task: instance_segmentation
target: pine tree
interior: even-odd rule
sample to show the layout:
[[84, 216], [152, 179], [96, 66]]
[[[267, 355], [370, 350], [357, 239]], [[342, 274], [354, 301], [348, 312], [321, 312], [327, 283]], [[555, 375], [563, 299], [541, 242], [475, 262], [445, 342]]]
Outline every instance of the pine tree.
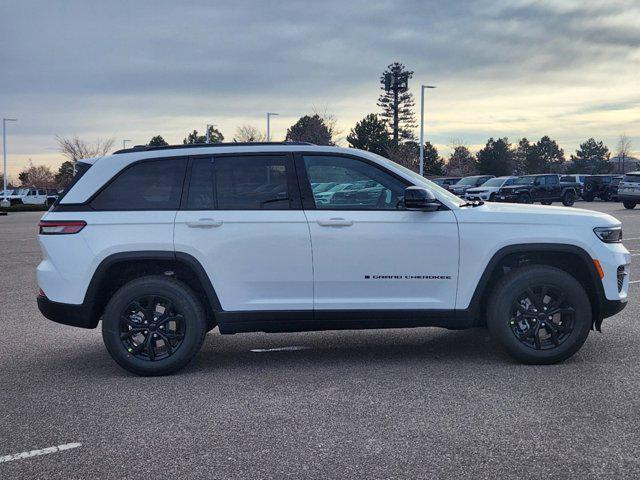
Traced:
[[513, 175], [523, 175], [527, 173], [527, 163], [532, 151], [532, 146], [527, 138], [522, 138], [518, 143], [518, 145], [514, 152], [513, 159]]
[[318, 145], [333, 145], [332, 136], [332, 132], [318, 113], [312, 116], [306, 115], [302, 117], [293, 125], [287, 130], [286, 141], [294, 141], [309, 142]]
[[387, 131], [385, 122], [380, 119], [378, 115], [374, 114], [369, 114], [356, 124], [347, 137], [347, 141], [352, 148], [357, 148], [381, 155], [385, 155], [389, 144], [389, 136]]
[[423, 167], [425, 176], [441, 176], [445, 175], [445, 165], [444, 160], [440, 156], [436, 147], [429, 142], [426, 142], [424, 146], [424, 163]]
[[[197, 129], [192, 132], [183, 140], [183, 144], [191, 144], [206, 143], [206, 135], [198, 135]], [[224, 136], [219, 130], [210, 126], [208, 127], [210, 139], [210, 143], [219, 143], [224, 140]]]
[[466, 146], [462, 145], [456, 145], [448, 160], [446, 170], [447, 175], [452, 176], [466, 176], [475, 174], [477, 172], [476, 167], [476, 162], [474, 157]]
[[500, 176], [510, 175], [513, 170], [513, 153], [507, 138], [503, 138], [496, 140], [490, 138], [483, 149], [478, 152], [476, 157], [478, 170], [480, 174]]
[[565, 159], [563, 150], [558, 145], [556, 141], [547, 136], [543, 136], [532, 148], [530, 154], [527, 159], [527, 173], [537, 174], [538, 173], [561, 173], [564, 167]]
[[580, 145], [575, 154], [571, 156], [572, 164], [570, 170], [576, 173], [583, 173], [596, 174], [609, 173], [613, 170], [613, 166], [610, 161], [610, 153], [608, 148], [604, 145], [602, 141], [597, 142], [592, 137]]
[[[403, 141], [411, 141], [415, 140], [413, 130], [417, 127], [413, 109], [414, 105], [413, 97], [408, 88], [408, 81], [413, 75], [414, 71], [408, 71], [403, 64], [396, 62], [389, 65], [380, 78], [381, 87], [383, 91], [378, 100], [377, 105], [382, 108], [381, 117], [387, 120], [387, 123], [391, 129], [391, 140], [395, 145]], [[386, 84], [390, 87], [387, 92]]]
[[152, 137], [148, 144], [150, 146], [165, 146], [169, 144], [164, 140], [162, 136], [159, 135]]

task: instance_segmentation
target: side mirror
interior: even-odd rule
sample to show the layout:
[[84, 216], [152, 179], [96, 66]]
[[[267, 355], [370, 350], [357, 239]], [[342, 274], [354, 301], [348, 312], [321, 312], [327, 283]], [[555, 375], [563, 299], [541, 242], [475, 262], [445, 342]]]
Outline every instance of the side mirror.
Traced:
[[405, 189], [404, 196], [404, 203], [407, 210], [432, 212], [438, 210], [440, 206], [440, 204], [431, 191], [417, 186], [410, 186]]

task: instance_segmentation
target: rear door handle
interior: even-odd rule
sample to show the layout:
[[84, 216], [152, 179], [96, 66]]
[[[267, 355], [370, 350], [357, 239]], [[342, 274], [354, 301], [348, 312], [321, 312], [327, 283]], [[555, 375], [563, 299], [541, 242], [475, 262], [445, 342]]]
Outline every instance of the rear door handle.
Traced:
[[320, 226], [331, 227], [343, 227], [352, 226], [354, 222], [352, 220], [348, 220], [343, 218], [332, 218], [328, 219], [320, 219], [316, 221]]
[[193, 221], [186, 221], [186, 225], [191, 228], [209, 228], [218, 227], [222, 225], [223, 221], [219, 220], [215, 220], [210, 218], [203, 218]]

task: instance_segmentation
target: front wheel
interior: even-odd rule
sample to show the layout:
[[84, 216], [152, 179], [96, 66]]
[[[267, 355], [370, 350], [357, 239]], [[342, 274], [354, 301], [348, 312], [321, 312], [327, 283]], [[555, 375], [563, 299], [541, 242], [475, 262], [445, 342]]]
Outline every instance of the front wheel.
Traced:
[[634, 209], [636, 205], [636, 202], [630, 201], [623, 201], [623, 206], [627, 209]]
[[553, 202], [548, 200], [544, 200], [546, 201], [541, 201], [541, 204], [544, 205], [552, 205]]
[[587, 339], [592, 323], [592, 313], [590, 301], [582, 285], [569, 273], [554, 267], [540, 265], [521, 268], [506, 275], [497, 283], [489, 300], [487, 311], [487, 325], [492, 336], [515, 358], [521, 362], [529, 364], [550, 364], [562, 361], [576, 353]]
[[489, 202], [495, 202], [496, 200], [496, 195], [495, 193], [491, 193], [488, 199]]
[[525, 193], [520, 193], [517, 198], [517, 202], [523, 204], [528, 204], [532, 203], [530, 195]]
[[575, 202], [575, 195], [572, 191], [568, 191], [563, 195], [562, 200], [563, 205], [568, 207], [573, 205]]
[[191, 289], [183, 283], [175, 279], [161, 276], [148, 276], [136, 279], [126, 284], [116, 292], [106, 306], [102, 322], [103, 341], [112, 358], [123, 368], [138, 375], [151, 376], [170, 374], [184, 367], [198, 352], [203, 342], [207, 329], [206, 317], [199, 301]]

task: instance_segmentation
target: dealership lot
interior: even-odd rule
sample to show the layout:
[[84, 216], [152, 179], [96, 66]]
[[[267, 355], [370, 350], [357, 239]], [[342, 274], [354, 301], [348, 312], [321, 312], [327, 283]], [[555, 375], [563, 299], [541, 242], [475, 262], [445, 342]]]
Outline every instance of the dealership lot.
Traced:
[[[0, 328], [3, 333], [0, 345], [0, 478], [127, 478], [156, 476], [190, 478], [480, 478], [566, 477], [631, 478], [640, 476], [640, 404], [639, 293], [640, 283], [631, 284], [629, 306], [619, 315], [605, 321], [602, 334], [593, 333], [579, 353], [563, 364], [547, 367], [519, 365], [496, 349], [485, 330], [457, 331], [422, 329], [221, 336], [215, 331], [209, 334], [197, 359], [178, 375], [160, 378], [137, 378], [120, 369], [105, 352], [99, 330], [81, 330], [50, 323], [39, 314], [35, 302], [35, 268], [41, 255], [35, 238], [38, 213], [19, 213], [0, 218]], [[640, 208], [626, 211], [620, 203], [580, 202], [575, 206], [611, 213], [623, 221], [627, 247], [633, 255], [631, 282], [640, 280], [635, 261], [640, 255]], [[33, 451], [37, 453], [18, 455], [1, 462], [5, 456]]]

